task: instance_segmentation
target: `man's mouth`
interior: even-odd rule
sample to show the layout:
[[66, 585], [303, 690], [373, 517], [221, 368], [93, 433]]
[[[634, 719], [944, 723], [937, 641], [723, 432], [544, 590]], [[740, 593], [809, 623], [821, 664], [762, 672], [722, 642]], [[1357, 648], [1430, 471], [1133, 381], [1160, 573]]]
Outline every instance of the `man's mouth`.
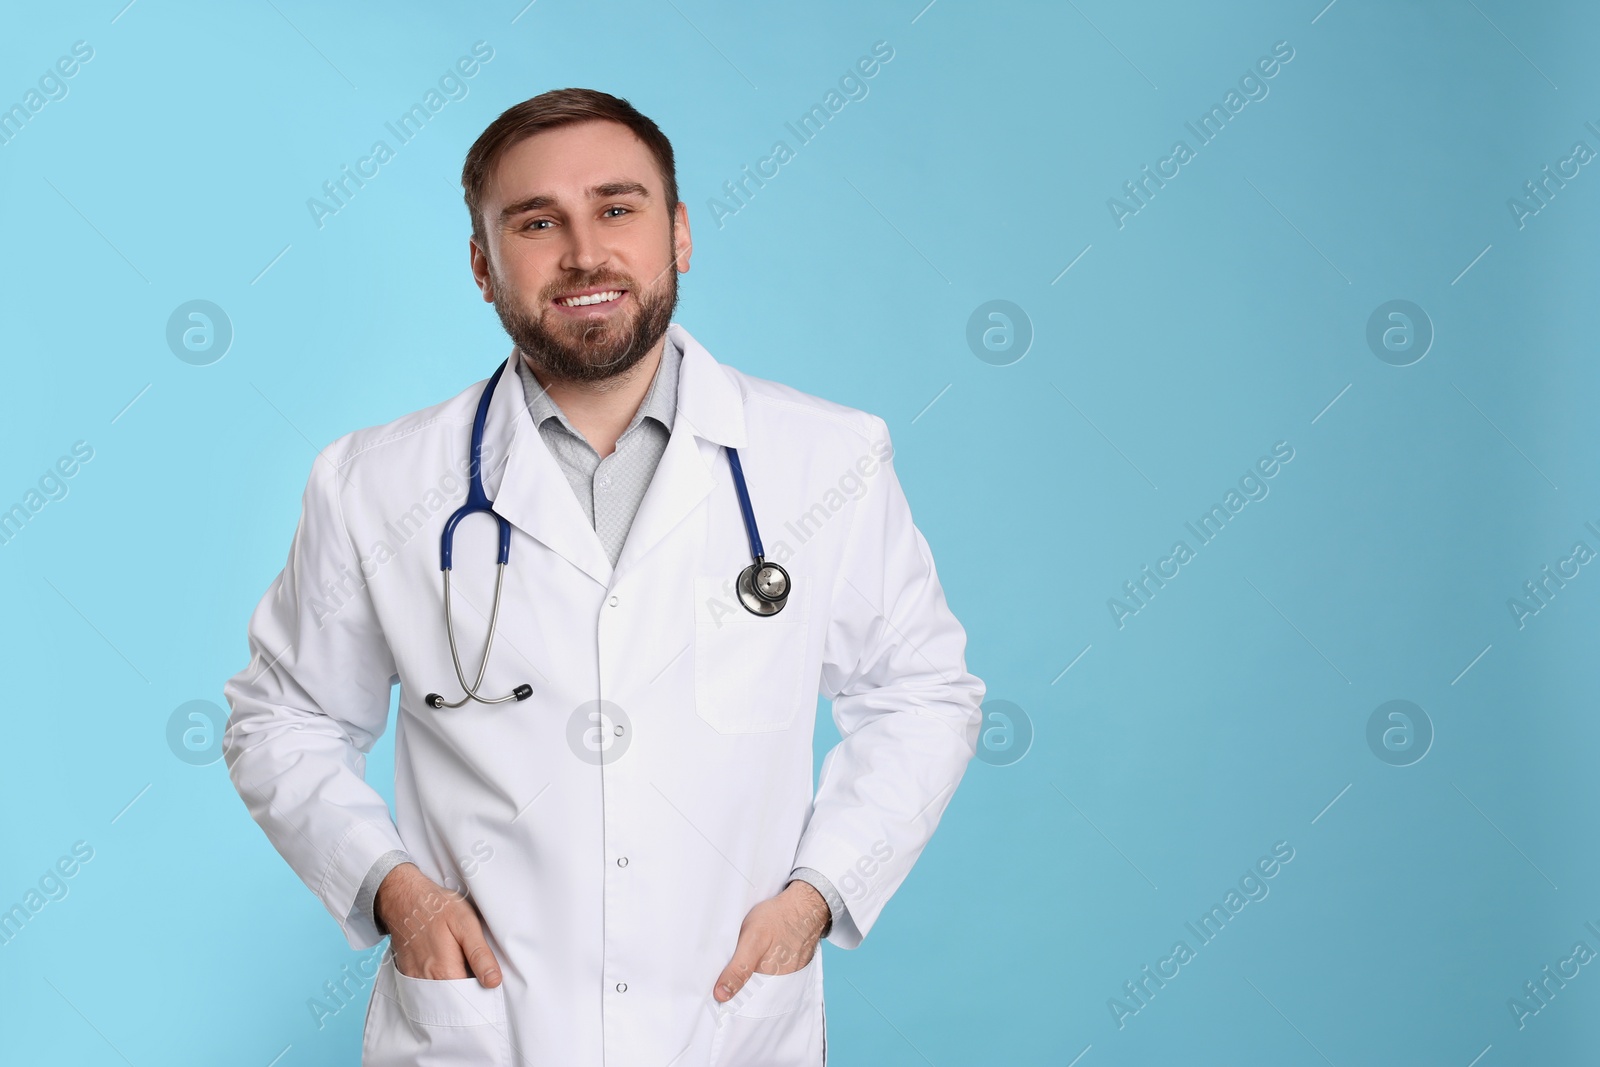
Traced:
[[624, 289], [608, 289], [558, 297], [554, 302], [560, 307], [575, 308], [610, 305], [620, 301], [628, 291]]

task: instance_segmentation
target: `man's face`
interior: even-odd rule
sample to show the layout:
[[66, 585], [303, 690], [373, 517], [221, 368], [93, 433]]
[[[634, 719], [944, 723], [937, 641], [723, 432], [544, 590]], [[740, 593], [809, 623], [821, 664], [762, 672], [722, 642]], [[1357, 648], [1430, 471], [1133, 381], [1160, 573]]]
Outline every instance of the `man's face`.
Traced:
[[[629, 370], [657, 344], [670, 322], [678, 300], [677, 272], [688, 270], [691, 247], [685, 204], [666, 206], [662, 179], [651, 152], [623, 124], [607, 121], [590, 121], [546, 131], [521, 141], [503, 154], [493, 171], [481, 207], [488, 250], [472, 245], [472, 268], [486, 301], [492, 302], [508, 335], [547, 380], [600, 382]], [[578, 296], [597, 302], [573, 305]]]

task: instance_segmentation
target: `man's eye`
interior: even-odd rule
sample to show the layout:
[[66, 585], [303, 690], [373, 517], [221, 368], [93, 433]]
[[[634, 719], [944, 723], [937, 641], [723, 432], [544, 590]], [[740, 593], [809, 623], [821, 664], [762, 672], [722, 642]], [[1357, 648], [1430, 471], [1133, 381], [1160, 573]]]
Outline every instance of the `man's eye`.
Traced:
[[608, 213], [612, 211], [629, 212], [630, 209], [620, 206], [614, 206], [605, 210]]
[[546, 219], [534, 219], [525, 224], [524, 229], [529, 229], [534, 228], [543, 223], [550, 223], [550, 220]]

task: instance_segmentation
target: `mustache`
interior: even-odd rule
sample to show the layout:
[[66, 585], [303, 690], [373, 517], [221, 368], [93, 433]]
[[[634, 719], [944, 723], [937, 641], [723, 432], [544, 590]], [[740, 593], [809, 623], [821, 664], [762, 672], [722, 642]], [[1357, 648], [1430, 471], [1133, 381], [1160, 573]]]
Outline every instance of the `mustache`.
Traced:
[[604, 274], [587, 278], [573, 278], [565, 279], [559, 284], [550, 288], [545, 296], [548, 303], [563, 295], [584, 290], [601, 288], [624, 289], [637, 292], [638, 288], [629, 277]]

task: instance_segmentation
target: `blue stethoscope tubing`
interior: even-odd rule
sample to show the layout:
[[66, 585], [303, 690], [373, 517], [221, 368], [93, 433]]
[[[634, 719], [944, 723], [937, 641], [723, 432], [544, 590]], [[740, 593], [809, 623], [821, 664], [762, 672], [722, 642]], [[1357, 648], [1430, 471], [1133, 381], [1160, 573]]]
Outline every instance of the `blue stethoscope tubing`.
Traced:
[[[511, 524], [494, 510], [484, 488], [481, 473], [483, 439], [492, 395], [509, 364], [509, 358], [490, 377], [478, 401], [470, 439], [468, 492], [465, 502], [449, 516], [441, 532], [440, 561], [443, 583], [445, 621], [454, 668], [465, 696], [451, 703], [437, 693], [426, 694], [425, 703], [434, 708], [459, 708], [471, 700], [491, 704], [525, 700], [532, 695], [532, 687], [526, 683], [516, 686], [511, 693], [498, 697], [483, 697], [480, 692], [497, 626], [505, 570], [509, 560]], [[469, 686], [459, 656], [452, 618], [450, 587], [454, 533], [466, 517], [483, 512], [495, 519], [498, 530], [496, 578], [488, 634], [476, 679]], [[732, 446], [725, 446], [753, 561], [742, 570], [735, 585], [741, 602], [753, 615], [773, 616], [785, 606], [791, 587], [790, 575], [779, 564], [766, 560], [738, 453]]]

